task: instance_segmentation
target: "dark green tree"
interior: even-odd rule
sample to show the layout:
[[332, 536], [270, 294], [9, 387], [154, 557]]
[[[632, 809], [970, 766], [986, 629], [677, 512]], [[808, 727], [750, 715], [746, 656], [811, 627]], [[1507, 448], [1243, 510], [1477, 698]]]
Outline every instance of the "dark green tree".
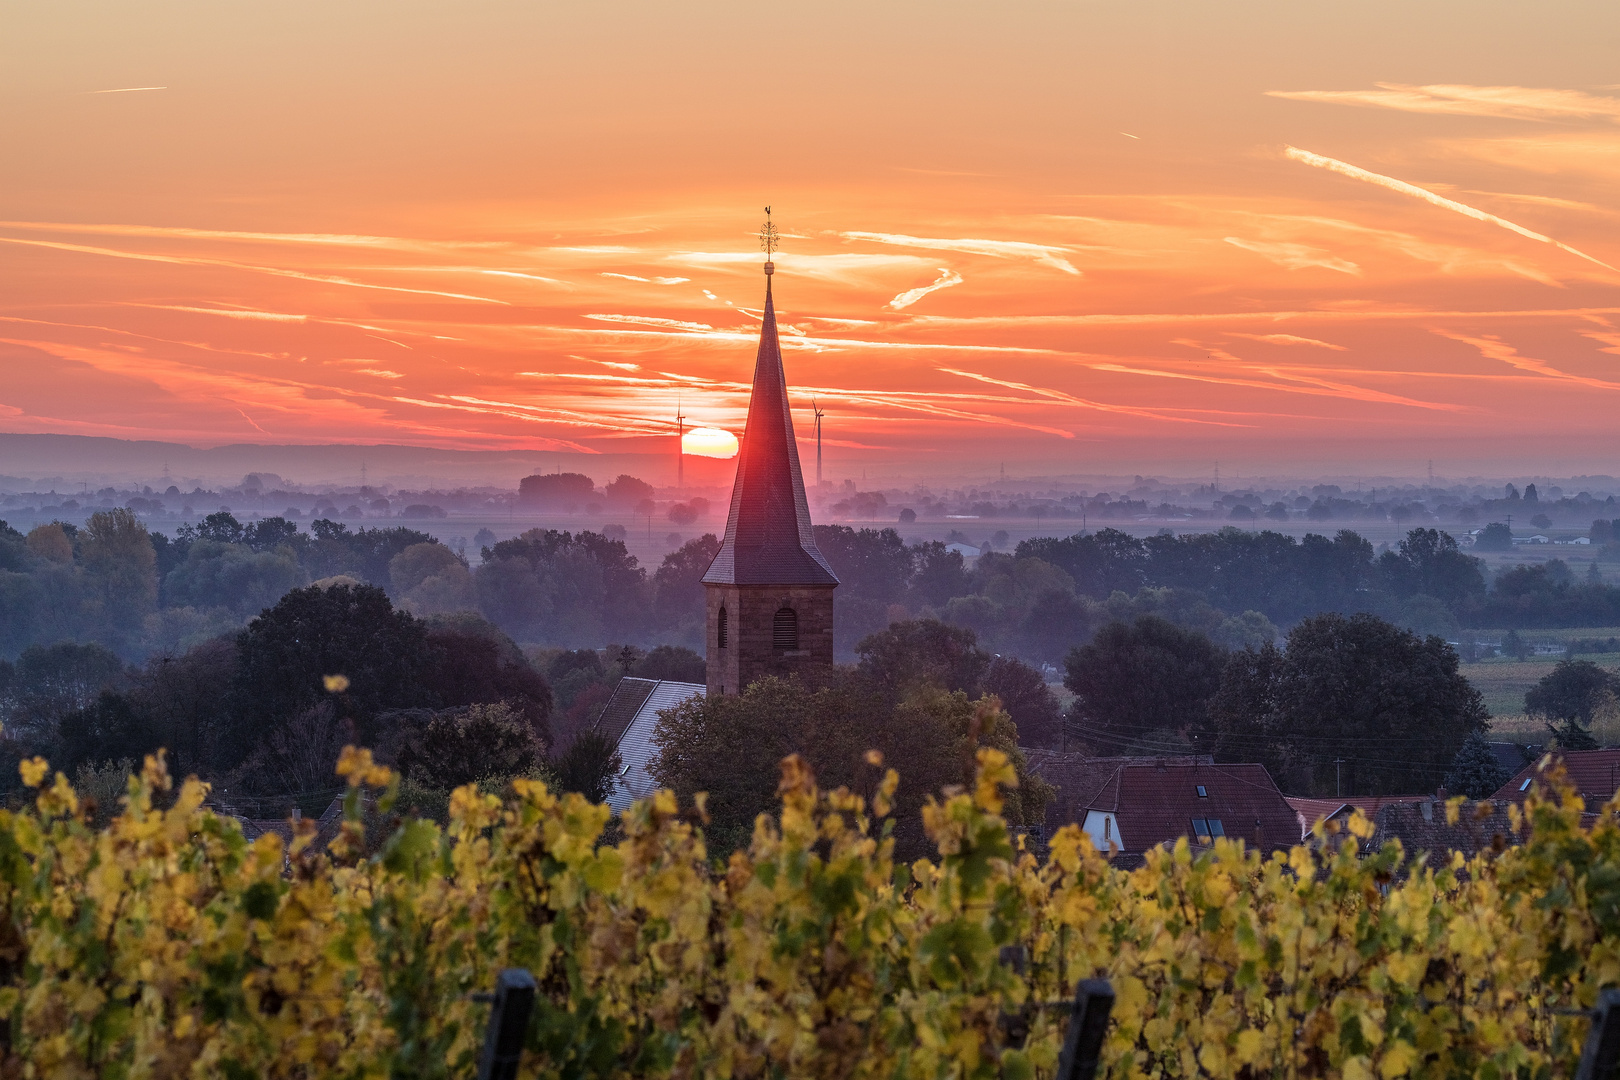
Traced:
[[1071, 650], [1065, 662], [1065, 684], [1075, 695], [1073, 712], [1077, 733], [1099, 753], [1116, 752], [1127, 744], [1156, 732], [1190, 733], [1205, 729], [1207, 704], [1219, 688], [1226, 655], [1202, 634], [1183, 629], [1159, 616], [1139, 616], [1134, 623], [1113, 622], [1104, 626], [1089, 644]]
[[398, 758], [401, 775], [434, 788], [449, 789], [487, 779], [520, 776], [532, 771], [539, 759], [539, 746], [526, 719], [505, 704], [494, 703], [440, 711], [405, 737]]
[[675, 631], [695, 642], [702, 642], [706, 616], [704, 587], [701, 580], [719, 551], [720, 541], [713, 533], [689, 541], [665, 557], [653, 576], [654, 601], [653, 612], [656, 624], [662, 628]]
[[1416, 793], [1434, 789], [1469, 735], [1485, 731], [1489, 715], [1479, 693], [1460, 672], [1457, 653], [1439, 637], [1422, 638], [1372, 615], [1345, 616], [1329, 613], [1306, 618], [1289, 633], [1285, 651], [1262, 649], [1239, 654], [1210, 710], [1212, 734], [1224, 760], [1264, 760], [1287, 792], [1325, 795]]
[[1542, 720], [1548, 731], [1563, 749], [1592, 749], [1597, 745], [1590, 732], [1594, 710], [1606, 695], [1620, 694], [1620, 677], [1588, 660], [1566, 659], [1562, 660], [1525, 695], [1526, 713]]
[[1063, 719], [1060, 704], [1039, 670], [1012, 656], [995, 656], [980, 680], [983, 693], [997, 697], [1015, 725], [1019, 745], [1030, 747], [1060, 748], [1063, 740]]
[[661, 645], [652, 649], [636, 661], [631, 673], [640, 678], [666, 680], [703, 684], [706, 678], [706, 664], [704, 658], [694, 651], [685, 647]]
[[1450, 793], [1464, 795], [1472, 799], [1486, 799], [1511, 778], [1511, 773], [1500, 764], [1482, 733], [1472, 733], [1465, 741], [1454, 758], [1445, 778], [1445, 786]]
[[600, 803], [606, 799], [621, 768], [621, 758], [615, 746], [607, 737], [597, 731], [588, 731], [579, 735], [563, 753], [550, 758], [551, 767], [562, 791], [578, 792], [593, 803]]
[[934, 685], [950, 691], [963, 691], [976, 696], [991, 657], [977, 647], [977, 637], [972, 630], [930, 619], [895, 622], [885, 630], [863, 639], [856, 648], [860, 656], [859, 669], [875, 686], [896, 695], [918, 685]]
[[[384, 590], [372, 585], [296, 589], [250, 623], [237, 637], [239, 661], [230, 697], [229, 724], [213, 739], [218, 766], [228, 768], [242, 761], [270, 730], [331, 696], [339, 719], [353, 721], [359, 738], [369, 742], [376, 736], [375, 719], [383, 711], [427, 704], [431, 697], [422, 680], [432, 661], [425, 625], [407, 613], [394, 610]], [[326, 677], [342, 677], [341, 689], [328, 690]]]

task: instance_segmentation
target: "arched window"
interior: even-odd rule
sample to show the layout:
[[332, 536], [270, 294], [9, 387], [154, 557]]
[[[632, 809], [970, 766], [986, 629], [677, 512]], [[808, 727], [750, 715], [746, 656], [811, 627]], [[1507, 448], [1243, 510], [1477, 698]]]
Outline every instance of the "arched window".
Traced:
[[728, 627], [728, 613], [725, 607], [719, 609], [717, 627], [718, 625], [718, 647], [723, 649], [728, 647], [729, 634]]
[[784, 606], [775, 613], [773, 627], [773, 647], [777, 649], [798, 650], [798, 624], [796, 612], [792, 608]]

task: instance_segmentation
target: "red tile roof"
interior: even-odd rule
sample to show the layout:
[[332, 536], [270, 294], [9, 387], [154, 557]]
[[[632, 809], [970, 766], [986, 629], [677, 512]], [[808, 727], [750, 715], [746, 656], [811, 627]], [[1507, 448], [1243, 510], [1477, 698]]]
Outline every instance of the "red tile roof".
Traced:
[[1285, 800], [1295, 811], [1300, 822], [1301, 838], [1307, 837], [1318, 820], [1347, 819], [1353, 810], [1359, 809], [1366, 818], [1373, 820], [1384, 807], [1400, 804], [1414, 804], [1434, 799], [1434, 795], [1422, 794], [1386, 796], [1357, 796], [1337, 798], [1313, 798], [1285, 796]]
[[[1612, 798], [1620, 782], [1620, 748], [1583, 751], [1551, 751], [1551, 757], [1562, 762], [1570, 781], [1576, 787], [1589, 810], [1595, 810]], [[1527, 781], [1546, 790], [1540, 765], [1545, 755], [1522, 769], [1506, 784], [1492, 796], [1492, 800], [1504, 800], [1522, 803], [1528, 793]]]
[[[1124, 853], [1136, 854], [1184, 836], [1195, 837], [1193, 819], [1218, 820], [1225, 835], [1265, 850], [1290, 847], [1300, 840], [1298, 818], [1262, 764], [1161, 764], [1121, 765], [1085, 809], [1113, 812]], [[1197, 794], [1201, 785], [1206, 795]]]
[[1040, 776], [1056, 789], [1057, 795], [1046, 807], [1043, 822], [1048, 836], [1064, 825], [1083, 822], [1086, 808], [1096, 794], [1111, 778], [1122, 764], [1153, 764], [1163, 759], [1168, 764], [1213, 764], [1210, 755], [1188, 755], [1163, 758], [1144, 756], [1121, 756], [1095, 757], [1083, 753], [1034, 748], [1022, 748], [1031, 773]]

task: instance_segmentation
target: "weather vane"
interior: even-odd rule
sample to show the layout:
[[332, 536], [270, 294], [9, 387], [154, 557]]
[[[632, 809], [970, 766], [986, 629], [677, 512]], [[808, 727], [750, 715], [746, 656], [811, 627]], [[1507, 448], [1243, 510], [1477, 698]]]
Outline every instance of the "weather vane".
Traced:
[[779, 233], [770, 219], [771, 213], [771, 207], [765, 206], [767, 218], [760, 231], [761, 248], [766, 252], [768, 266], [772, 255], [779, 246]]

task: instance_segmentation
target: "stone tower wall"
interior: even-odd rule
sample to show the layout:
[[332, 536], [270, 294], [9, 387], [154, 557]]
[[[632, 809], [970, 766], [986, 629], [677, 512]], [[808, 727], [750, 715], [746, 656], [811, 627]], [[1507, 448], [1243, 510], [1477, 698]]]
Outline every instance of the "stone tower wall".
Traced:
[[[749, 585], [706, 585], [706, 625], [707, 689], [710, 694], [739, 694], [750, 682], [767, 675], [788, 676], [815, 666], [830, 666], [833, 662], [833, 586]], [[784, 605], [797, 612], [798, 650], [777, 649], [774, 645], [775, 613]], [[728, 611], [728, 645], [722, 649], [718, 642], [719, 614], [722, 606]]]

